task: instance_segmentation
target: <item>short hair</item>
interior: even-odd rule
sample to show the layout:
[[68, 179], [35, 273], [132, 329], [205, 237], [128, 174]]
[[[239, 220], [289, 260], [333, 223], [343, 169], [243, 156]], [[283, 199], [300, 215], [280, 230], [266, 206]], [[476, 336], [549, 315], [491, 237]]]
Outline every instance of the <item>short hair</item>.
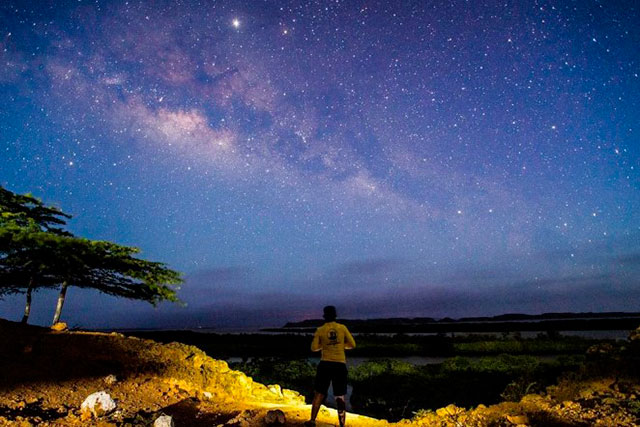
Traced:
[[336, 319], [337, 315], [336, 309], [335, 306], [325, 306], [323, 309], [323, 316], [325, 320], [331, 321]]

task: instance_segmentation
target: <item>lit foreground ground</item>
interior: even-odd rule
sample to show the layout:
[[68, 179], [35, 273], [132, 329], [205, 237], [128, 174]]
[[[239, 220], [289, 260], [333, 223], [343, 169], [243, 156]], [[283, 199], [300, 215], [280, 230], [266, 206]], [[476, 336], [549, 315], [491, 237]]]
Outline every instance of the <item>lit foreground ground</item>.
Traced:
[[[44, 328], [24, 326], [0, 319], [0, 425], [47, 426], [87, 425], [108, 426], [149, 426], [162, 414], [172, 415], [176, 426], [266, 426], [265, 417], [268, 411], [280, 408], [286, 415], [286, 426], [301, 426], [308, 416], [309, 407], [299, 393], [257, 383], [242, 373], [230, 370], [225, 362], [212, 359], [197, 348], [176, 343], [163, 345], [152, 341], [112, 334], [77, 332], [55, 332]], [[548, 389], [546, 395], [527, 395], [519, 402], [509, 402], [467, 410], [451, 406], [417, 415], [414, 419], [392, 423], [348, 413], [348, 426], [503, 426], [520, 425], [543, 426], [636, 426], [640, 420], [640, 386], [635, 379], [605, 376], [585, 380], [566, 381]], [[104, 390], [117, 401], [117, 409], [109, 415], [89, 418], [80, 409], [83, 400], [92, 393]], [[331, 426], [337, 424], [335, 411], [323, 408], [318, 420]]]

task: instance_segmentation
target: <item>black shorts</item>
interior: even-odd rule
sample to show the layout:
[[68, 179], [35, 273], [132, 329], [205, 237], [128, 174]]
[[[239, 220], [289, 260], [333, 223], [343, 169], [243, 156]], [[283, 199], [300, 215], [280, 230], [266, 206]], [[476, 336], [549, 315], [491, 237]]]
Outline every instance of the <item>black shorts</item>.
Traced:
[[318, 366], [314, 386], [315, 391], [326, 396], [328, 391], [329, 385], [332, 384], [334, 396], [339, 396], [346, 395], [347, 389], [347, 377], [348, 371], [345, 363], [337, 362], [321, 361]]

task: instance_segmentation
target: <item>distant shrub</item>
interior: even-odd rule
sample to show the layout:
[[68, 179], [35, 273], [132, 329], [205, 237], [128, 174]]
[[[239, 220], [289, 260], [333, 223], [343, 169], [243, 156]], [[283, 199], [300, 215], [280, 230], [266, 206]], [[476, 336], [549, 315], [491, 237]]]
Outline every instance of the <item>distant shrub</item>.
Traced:
[[471, 360], [467, 358], [458, 356], [452, 358], [446, 359], [442, 364], [442, 370], [451, 372], [460, 371], [466, 371], [471, 369]]
[[452, 344], [453, 352], [460, 355], [507, 354], [579, 354], [583, 353], [593, 344], [602, 341], [590, 340], [578, 337], [561, 337], [550, 336], [546, 334], [539, 334], [537, 338], [531, 339], [515, 339], [506, 337], [502, 339], [498, 339], [486, 337], [466, 337], [457, 341]]
[[486, 357], [476, 360], [472, 360], [461, 357], [456, 357], [448, 359], [442, 364], [442, 368], [443, 372], [472, 371], [478, 373], [499, 373], [516, 374], [535, 370], [539, 362], [535, 357], [522, 355], [518, 356], [504, 354], [496, 357]]
[[399, 376], [412, 375], [416, 375], [416, 366], [408, 363], [392, 359], [383, 359], [381, 360], [370, 360], [350, 370], [349, 377], [352, 382], [362, 381], [368, 378], [384, 375], [394, 375]]

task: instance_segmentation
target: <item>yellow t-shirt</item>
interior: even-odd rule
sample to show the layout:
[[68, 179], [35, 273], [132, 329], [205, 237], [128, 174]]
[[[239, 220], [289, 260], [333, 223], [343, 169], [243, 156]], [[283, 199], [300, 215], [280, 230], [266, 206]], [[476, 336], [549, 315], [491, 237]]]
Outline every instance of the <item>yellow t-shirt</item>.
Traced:
[[326, 361], [339, 362], [346, 363], [345, 349], [350, 349], [355, 348], [355, 340], [351, 334], [345, 326], [336, 322], [327, 322], [316, 330], [311, 346], [311, 351], [322, 351], [321, 356], [321, 360]]

